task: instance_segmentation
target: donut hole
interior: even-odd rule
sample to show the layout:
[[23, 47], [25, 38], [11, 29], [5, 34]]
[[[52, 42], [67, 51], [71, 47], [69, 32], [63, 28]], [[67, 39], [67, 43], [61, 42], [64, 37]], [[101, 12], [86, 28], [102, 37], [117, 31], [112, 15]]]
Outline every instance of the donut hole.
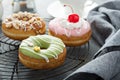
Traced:
[[32, 42], [34, 42], [34, 46], [39, 46], [41, 50], [44, 50], [49, 48], [51, 44], [50, 41], [46, 41], [41, 39], [37, 39], [37, 40], [33, 37], [35, 36], [31, 36]]
[[50, 44], [51, 43], [41, 43], [39, 46], [41, 50], [45, 50], [49, 48]]
[[49, 48], [50, 44], [44, 47], [42, 46], [39, 46], [41, 50], [45, 50]]

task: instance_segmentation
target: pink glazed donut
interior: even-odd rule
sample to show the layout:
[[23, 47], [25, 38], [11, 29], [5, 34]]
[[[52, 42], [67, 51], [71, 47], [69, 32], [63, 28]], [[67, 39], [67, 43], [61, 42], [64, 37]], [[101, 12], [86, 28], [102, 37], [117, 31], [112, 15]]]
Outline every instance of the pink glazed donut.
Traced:
[[91, 36], [91, 32], [92, 34], [91, 28], [89, 23], [83, 19], [80, 19], [78, 15], [76, 14], [72, 14], [67, 17], [69, 18], [56, 18], [50, 21], [48, 28], [49, 28], [49, 34], [51, 35], [59, 38], [62, 39], [66, 46], [79, 46], [84, 44], [89, 41], [89, 40]]

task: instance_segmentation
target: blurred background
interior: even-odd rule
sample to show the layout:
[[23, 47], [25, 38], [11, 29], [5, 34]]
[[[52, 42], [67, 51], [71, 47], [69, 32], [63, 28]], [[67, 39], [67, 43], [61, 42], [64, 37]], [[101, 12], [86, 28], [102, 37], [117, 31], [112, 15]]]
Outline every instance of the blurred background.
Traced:
[[[38, 13], [41, 17], [45, 18], [60, 17], [65, 15], [69, 13], [69, 11], [70, 10], [66, 9], [68, 12], [66, 12], [62, 5], [63, 4], [68, 4], [73, 5], [69, 3], [72, 3], [77, 4], [78, 1], [80, 2], [79, 5], [77, 5], [77, 8], [79, 8], [81, 12], [80, 11], [81, 16], [85, 18], [90, 10], [97, 6], [98, 5], [99, 5], [106, 2], [111, 1], [111, 0], [43, 0], [45, 1], [41, 0], [0, 0], [0, 19], [4, 19], [7, 16], [13, 13], [19, 12], [20, 11], [26, 11], [28, 10], [32, 12], [32, 11]], [[22, 10], [21, 9], [22, 7]]]

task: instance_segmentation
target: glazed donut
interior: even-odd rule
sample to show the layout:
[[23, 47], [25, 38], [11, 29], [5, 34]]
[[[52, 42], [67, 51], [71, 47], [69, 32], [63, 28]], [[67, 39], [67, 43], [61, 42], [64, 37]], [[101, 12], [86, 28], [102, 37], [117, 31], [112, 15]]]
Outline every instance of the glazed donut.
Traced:
[[83, 19], [79, 19], [79, 16], [76, 14], [72, 14], [70, 15], [69, 15], [68, 19], [66, 18], [56, 18], [50, 21], [49, 26], [49, 34], [51, 35], [59, 38], [62, 39], [66, 46], [79, 46], [85, 44], [90, 39], [92, 31], [91, 30], [90, 24], [86, 21]]
[[44, 34], [46, 30], [46, 28], [44, 20], [42, 19], [36, 14], [25, 12], [18, 12], [20, 13], [16, 13], [6, 18], [5, 19], [2, 23], [2, 32], [8, 37], [15, 40], [22, 40], [29, 37], [29, 36], [33, 36], [39, 34]]
[[66, 48], [64, 44], [61, 39], [48, 35], [39, 35], [35, 36], [31, 36], [28, 38], [22, 41], [22, 42], [19, 47], [19, 59], [21, 63], [24, 63], [22, 64], [29, 68], [36, 69], [52, 69], [57, 67], [63, 64], [64, 61], [66, 56]]

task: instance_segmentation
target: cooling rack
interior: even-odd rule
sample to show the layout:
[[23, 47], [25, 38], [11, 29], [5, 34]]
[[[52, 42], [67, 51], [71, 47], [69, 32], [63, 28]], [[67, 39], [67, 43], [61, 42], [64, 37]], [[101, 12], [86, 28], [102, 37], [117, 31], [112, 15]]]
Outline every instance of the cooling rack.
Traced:
[[[2, 33], [1, 28], [0, 30], [0, 80], [61, 80], [83, 65], [84, 64], [88, 62], [96, 51], [99, 49], [99, 45], [94, 41], [95, 40], [91, 38], [89, 42], [84, 45], [76, 47], [67, 47], [67, 54], [64, 64], [57, 68], [49, 70], [34, 70], [27, 68], [19, 62], [18, 55], [18, 49], [21, 42], [21, 41], [14, 40], [10, 39], [3, 34]], [[45, 18], [46, 23], [48, 23], [50, 19], [49, 18]], [[47, 24], [46, 26], [48, 26]], [[46, 33], [47, 35], [47, 32]]]
[[92, 52], [90, 48], [91, 48], [92, 43], [93, 45], [92, 41], [90, 41], [84, 45], [83, 46], [75, 47], [67, 47], [67, 56], [65, 61], [64, 64], [57, 68], [50, 70], [34, 70], [27, 68], [19, 62], [18, 55], [18, 50], [19, 44], [22, 42], [18, 41], [17, 41], [10, 39], [2, 34], [0, 36], [0, 44], [1, 42], [0, 48], [1, 52], [0, 53], [0, 80], [54, 80], [58, 79], [56, 80], [61, 80], [68, 75], [80, 67], [85, 63], [87, 62], [88, 58], [88, 56], [91, 54], [88, 52]]
[[73, 70], [78, 68], [83, 62], [85, 62], [86, 59], [89, 53], [88, 52], [89, 45], [88, 43], [85, 45], [81, 47], [67, 47], [67, 56], [65, 61], [63, 65], [55, 69], [49, 70], [35, 70], [29, 69], [24, 66], [19, 62], [18, 55], [18, 49], [20, 42], [21, 41], [17, 41], [10, 39], [2, 34], [1, 33], [0, 40], [1, 43], [0, 48], [0, 80], [5, 80], [3, 79], [12, 80], [28, 80], [26, 79], [33, 80], [45, 80], [51, 78], [55, 78], [53, 77], [58, 76]]

